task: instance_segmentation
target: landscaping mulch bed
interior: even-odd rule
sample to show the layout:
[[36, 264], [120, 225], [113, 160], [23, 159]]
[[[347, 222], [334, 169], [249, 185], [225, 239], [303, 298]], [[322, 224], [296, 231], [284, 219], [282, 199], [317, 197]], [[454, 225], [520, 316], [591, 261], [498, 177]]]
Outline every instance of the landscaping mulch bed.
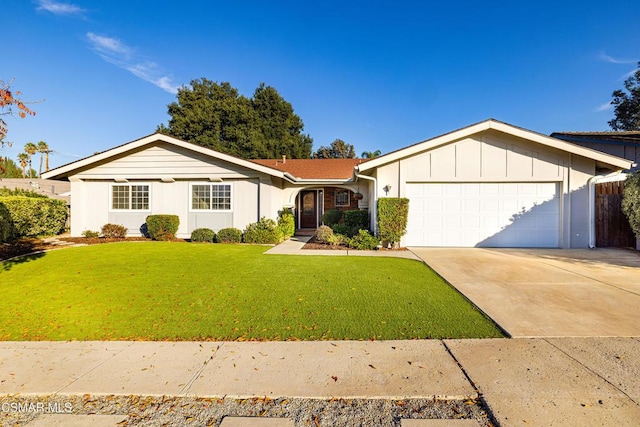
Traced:
[[[302, 249], [319, 250], [349, 250], [348, 246], [340, 245], [332, 245], [328, 243], [319, 241], [314, 236], [304, 245]], [[379, 248], [376, 250], [385, 251], [406, 251], [408, 248], [401, 247], [396, 249], [384, 248]]]

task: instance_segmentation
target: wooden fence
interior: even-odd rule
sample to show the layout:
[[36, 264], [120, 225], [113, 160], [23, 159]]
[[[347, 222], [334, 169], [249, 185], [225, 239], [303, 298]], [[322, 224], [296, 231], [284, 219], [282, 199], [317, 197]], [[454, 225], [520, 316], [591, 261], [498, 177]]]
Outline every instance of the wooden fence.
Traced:
[[635, 238], [628, 221], [621, 208], [622, 194], [624, 187], [624, 181], [617, 181], [613, 182], [597, 183], [595, 186], [595, 197], [596, 247], [635, 247]]

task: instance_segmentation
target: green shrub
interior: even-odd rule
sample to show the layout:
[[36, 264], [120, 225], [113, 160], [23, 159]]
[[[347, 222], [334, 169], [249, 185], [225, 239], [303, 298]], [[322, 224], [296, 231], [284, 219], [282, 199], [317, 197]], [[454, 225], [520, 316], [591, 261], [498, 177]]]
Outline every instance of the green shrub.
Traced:
[[345, 235], [335, 233], [333, 234], [332, 234], [327, 238], [326, 242], [334, 246], [338, 246], [344, 244], [346, 239]]
[[105, 224], [101, 229], [102, 235], [106, 238], [125, 238], [127, 233], [127, 228], [124, 226], [116, 224]]
[[242, 239], [242, 231], [236, 228], [226, 228], [219, 230], [216, 236], [216, 241], [222, 243], [240, 243]]
[[341, 234], [345, 236], [351, 236], [356, 233], [357, 233], [357, 229], [353, 230], [345, 224], [335, 224], [331, 226], [332, 229], [335, 234]]
[[87, 230], [85, 230], [81, 233], [83, 237], [88, 238], [98, 238], [99, 236], [99, 232], [95, 231]]
[[317, 241], [324, 242], [328, 242], [328, 240], [334, 233], [333, 229], [330, 227], [326, 225], [321, 225], [316, 231], [314, 236]]
[[0, 202], [0, 243], [8, 242], [14, 240], [17, 236], [17, 232], [12, 222], [10, 213], [4, 204]]
[[149, 215], [146, 219], [147, 231], [150, 237], [154, 240], [159, 240], [164, 241], [173, 239], [175, 236], [179, 227], [179, 217], [176, 215]]
[[339, 223], [342, 218], [342, 213], [343, 212], [338, 209], [332, 209], [325, 211], [322, 216], [322, 221], [324, 225], [332, 226]]
[[369, 217], [369, 212], [366, 210], [350, 210], [344, 212], [344, 224], [350, 229], [361, 230], [359, 229], [367, 230], [370, 228]]
[[48, 196], [37, 192], [33, 190], [22, 189], [18, 188], [12, 190], [7, 188], [8, 187], [0, 188], [0, 197], [17, 196], [21, 196], [35, 198], [48, 198]]
[[281, 230], [277, 225], [276, 221], [262, 217], [258, 222], [249, 224], [244, 231], [243, 236], [243, 240], [245, 243], [266, 244], [275, 244], [280, 243], [283, 239], [283, 235]]
[[625, 182], [622, 201], [622, 209], [629, 221], [632, 230], [637, 238], [640, 238], [640, 172], [636, 171], [628, 176]]
[[199, 228], [192, 231], [191, 236], [191, 242], [203, 242], [214, 243], [216, 236], [214, 231], [210, 229], [206, 228]]
[[376, 249], [380, 242], [379, 239], [372, 235], [366, 230], [361, 230], [354, 237], [345, 239], [347, 245], [351, 248], [359, 250], [371, 250]]
[[402, 237], [406, 232], [408, 213], [408, 207], [409, 199], [405, 198], [380, 198], [377, 203], [378, 223], [378, 231], [380, 239], [384, 242], [389, 244], [394, 247], [397, 247]]
[[284, 239], [288, 239], [295, 234], [295, 218], [290, 208], [285, 208], [280, 214], [278, 221], [278, 225], [283, 235]]
[[8, 211], [15, 230], [15, 237], [31, 237], [49, 235], [55, 235], [64, 231], [67, 217], [67, 207], [64, 201], [46, 198], [19, 196], [10, 196], [6, 197], [0, 197], [0, 202], [5, 206]]

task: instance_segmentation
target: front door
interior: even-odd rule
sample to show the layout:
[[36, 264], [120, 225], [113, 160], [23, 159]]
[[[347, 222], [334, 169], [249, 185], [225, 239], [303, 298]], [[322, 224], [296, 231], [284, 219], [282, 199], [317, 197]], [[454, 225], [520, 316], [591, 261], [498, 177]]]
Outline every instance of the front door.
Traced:
[[317, 212], [316, 195], [316, 191], [303, 191], [300, 196], [301, 198], [301, 228], [317, 228]]

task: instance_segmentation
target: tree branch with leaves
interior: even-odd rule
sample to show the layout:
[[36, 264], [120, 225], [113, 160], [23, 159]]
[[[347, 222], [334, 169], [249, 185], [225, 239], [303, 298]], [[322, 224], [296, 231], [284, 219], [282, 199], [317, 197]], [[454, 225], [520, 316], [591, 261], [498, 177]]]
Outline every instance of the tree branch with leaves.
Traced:
[[4, 116], [17, 114], [18, 117], [23, 118], [29, 115], [33, 117], [36, 113], [26, 106], [26, 102], [19, 99], [20, 91], [11, 91], [11, 83], [14, 81], [7, 82], [0, 80], [0, 141], [4, 140], [8, 131], [7, 122], [1, 117]]

